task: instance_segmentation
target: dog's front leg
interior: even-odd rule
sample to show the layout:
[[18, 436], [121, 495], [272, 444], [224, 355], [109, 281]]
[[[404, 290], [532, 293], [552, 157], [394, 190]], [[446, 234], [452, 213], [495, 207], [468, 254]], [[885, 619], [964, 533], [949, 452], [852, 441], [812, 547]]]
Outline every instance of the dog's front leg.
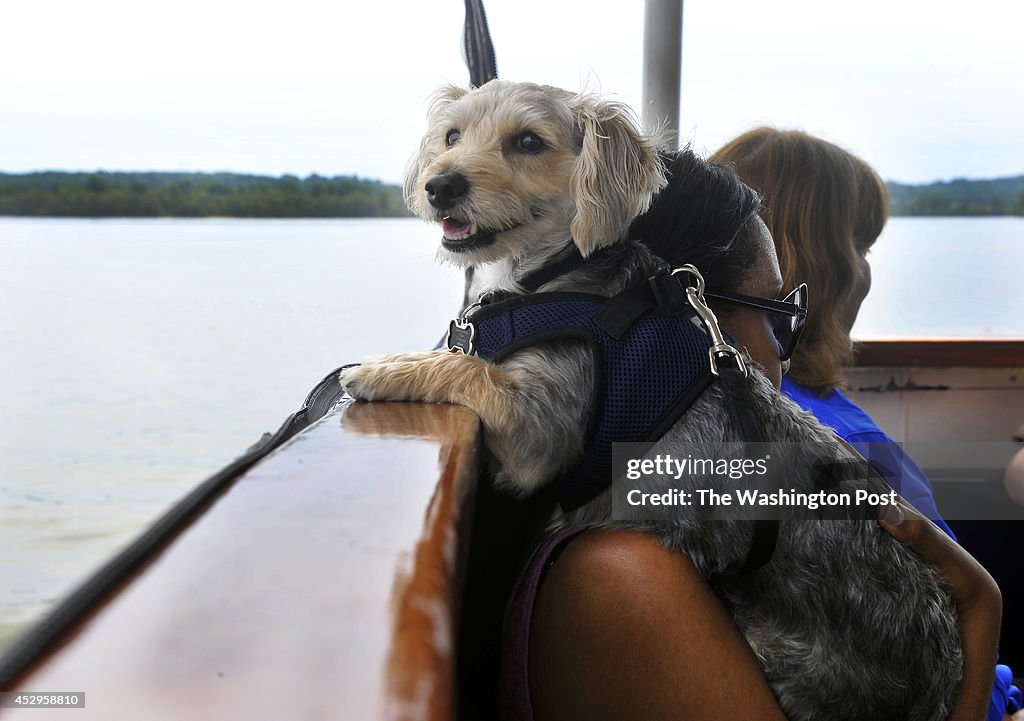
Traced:
[[[441, 351], [424, 352], [380, 357], [341, 372], [341, 384], [354, 398], [366, 400], [397, 400], [456, 403], [469, 407], [481, 418], [485, 431], [485, 442], [502, 467], [498, 482], [525, 492], [543, 484], [573, 461], [581, 450], [588, 400], [577, 389], [590, 387], [589, 377], [564, 368], [561, 374], [548, 373], [554, 357], [584, 357], [564, 351], [545, 358], [523, 352], [506, 365], [495, 365], [475, 357]], [[577, 361], [575, 368], [581, 371], [583, 364]]]
[[485, 423], [491, 425], [508, 416], [508, 393], [511, 387], [511, 380], [501, 368], [475, 357], [440, 350], [414, 353], [390, 355], [370, 359], [362, 365], [344, 370], [340, 375], [341, 384], [354, 398], [371, 401], [377, 400], [443, 402], [465, 405], [475, 411]]

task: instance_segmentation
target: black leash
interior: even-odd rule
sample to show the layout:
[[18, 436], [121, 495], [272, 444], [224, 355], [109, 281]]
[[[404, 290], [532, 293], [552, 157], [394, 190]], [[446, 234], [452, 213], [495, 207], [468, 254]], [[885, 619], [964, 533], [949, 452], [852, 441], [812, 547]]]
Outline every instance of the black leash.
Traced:
[[98, 603], [139, 569], [242, 475], [277, 448], [327, 414], [343, 395], [338, 376], [341, 370], [355, 364], [350, 364], [331, 371], [307, 396], [300, 409], [288, 417], [274, 434], [266, 434], [242, 456], [200, 484], [169, 509], [139, 536], [75, 589], [23, 635], [15, 639], [0, 656], [0, 689], [9, 689], [31, 669], [32, 665], [63, 638], [64, 634], [96, 607]]
[[[740, 427], [744, 443], [767, 443], [768, 440], [758, 419], [752, 402], [746, 375], [737, 368], [723, 367], [718, 371], [734, 416]], [[768, 563], [771, 559], [777, 545], [780, 524], [778, 519], [755, 519], [751, 546], [741, 566], [735, 573], [740, 576], [751, 574]]]
[[494, 48], [491, 39], [482, 0], [465, 0], [466, 13], [463, 37], [463, 47], [466, 64], [470, 72], [470, 82], [472, 86], [479, 87], [489, 81], [497, 78], [496, 58]]

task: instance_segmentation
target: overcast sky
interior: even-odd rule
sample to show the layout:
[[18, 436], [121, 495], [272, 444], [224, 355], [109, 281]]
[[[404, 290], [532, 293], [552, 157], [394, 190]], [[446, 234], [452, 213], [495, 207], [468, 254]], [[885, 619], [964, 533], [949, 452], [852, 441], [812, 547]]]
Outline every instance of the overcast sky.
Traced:
[[[219, 170], [268, 174], [353, 174], [397, 183], [422, 131], [426, 98], [438, 85], [469, 81], [460, 54], [463, 0], [291, 0], [287, 2], [192, 0], [158, 3], [121, 0], [40, 0], [6, 3], [0, 28], [0, 171], [61, 170]], [[915, 182], [962, 177], [994, 177], [1024, 173], [1024, 54], [1020, 43], [1024, 4], [1013, 0], [930, 1], [686, 0], [684, 10], [682, 139], [707, 152], [744, 130], [760, 124], [800, 128], [826, 137], [864, 157], [888, 179]], [[596, 90], [640, 107], [643, 0], [485, 0], [501, 77]]]

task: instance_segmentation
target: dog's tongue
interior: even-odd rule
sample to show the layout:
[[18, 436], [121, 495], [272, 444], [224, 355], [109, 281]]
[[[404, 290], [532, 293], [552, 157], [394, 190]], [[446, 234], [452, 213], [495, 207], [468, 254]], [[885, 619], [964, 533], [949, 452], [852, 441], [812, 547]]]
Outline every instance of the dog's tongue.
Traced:
[[472, 228], [472, 224], [466, 224], [460, 223], [449, 218], [445, 218], [443, 221], [443, 230], [445, 237], [454, 238], [470, 234]]

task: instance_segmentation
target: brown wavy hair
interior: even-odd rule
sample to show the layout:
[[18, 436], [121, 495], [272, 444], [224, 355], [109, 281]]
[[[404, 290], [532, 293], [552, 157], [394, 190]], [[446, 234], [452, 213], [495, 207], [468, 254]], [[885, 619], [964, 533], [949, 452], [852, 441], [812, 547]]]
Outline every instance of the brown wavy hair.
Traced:
[[741, 179], [762, 194], [762, 216], [774, 239], [786, 293], [805, 281], [810, 289], [807, 325], [792, 360], [789, 376], [799, 384], [826, 391], [842, 384], [841, 368], [853, 360], [852, 342], [843, 317], [864, 274], [860, 259], [877, 239], [888, 217], [889, 199], [885, 183], [867, 163], [835, 145], [802, 132], [761, 127], [733, 139], [711, 156], [710, 160], [734, 166]]

